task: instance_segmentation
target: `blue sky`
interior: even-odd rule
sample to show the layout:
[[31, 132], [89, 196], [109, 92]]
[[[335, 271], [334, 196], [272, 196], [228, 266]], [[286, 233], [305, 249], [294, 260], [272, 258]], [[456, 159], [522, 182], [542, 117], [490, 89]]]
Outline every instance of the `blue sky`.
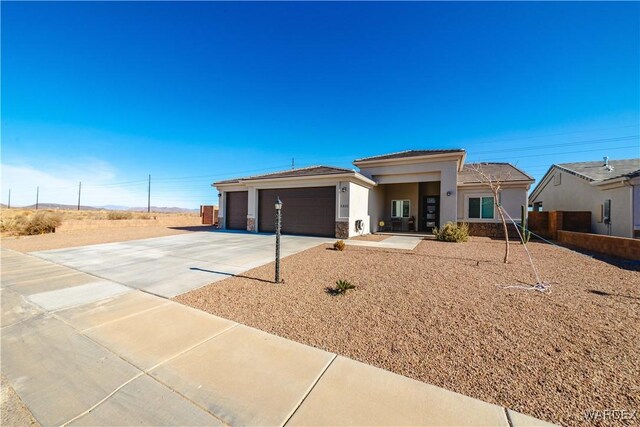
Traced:
[[116, 2], [20, 3], [2, 2], [2, 203], [6, 203], [8, 188], [12, 189], [12, 206], [35, 202], [35, 186], [40, 185], [40, 202], [75, 203], [78, 180], [83, 180], [83, 204], [146, 206], [146, 176], [152, 174], [152, 205], [193, 207], [218, 201], [209, 183], [224, 178], [289, 168], [293, 157], [297, 166], [324, 164], [349, 167], [354, 158], [409, 149], [466, 148], [469, 160], [510, 161], [539, 179], [553, 162], [640, 157], [640, 3], [308, 3]]

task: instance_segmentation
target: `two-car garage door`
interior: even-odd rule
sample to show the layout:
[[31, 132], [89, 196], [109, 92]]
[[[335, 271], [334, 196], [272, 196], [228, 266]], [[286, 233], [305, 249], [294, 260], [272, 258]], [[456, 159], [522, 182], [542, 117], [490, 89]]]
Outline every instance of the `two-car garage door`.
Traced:
[[283, 203], [282, 214], [282, 232], [286, 234], [295, 234], [334, 237], [335, 231], [336, 186], [328, 187], [272, 189], [258, 190], [258, 231], [263, 232], [275, 232], [275, 202], [278, 196]]

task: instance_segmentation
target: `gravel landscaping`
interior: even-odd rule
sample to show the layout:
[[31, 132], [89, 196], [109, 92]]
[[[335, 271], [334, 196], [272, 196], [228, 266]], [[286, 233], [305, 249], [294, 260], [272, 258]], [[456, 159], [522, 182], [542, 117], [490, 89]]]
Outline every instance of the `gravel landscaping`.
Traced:
[[[177, 297], [180, 302], [284, 337], [356, 359], [397, 373], [519, 411], [548, 421], [569, 425], [585, 425], [585, 411], [615, 409], [640, 410], [640, 273], [637, 265], [608, 263], [568, 250], [534, 242], [529, 246], [544, 281], [552, 283], [550, 293], [498, 287], [536, 282], [521, 244], [513, 244], [510, 265], [502, 264], [504, 242], [473, 238], [465, 244], [422, 241], [413, 252], [349, 246], [345, 252], [333, 251], [328, 244], [283, 259], [282, 266], [285, 285], [273, 285], [273, 263]], [[340, 279], [349, 281], [357, 287], [341, 296], [332, 296], [325, 290]]]

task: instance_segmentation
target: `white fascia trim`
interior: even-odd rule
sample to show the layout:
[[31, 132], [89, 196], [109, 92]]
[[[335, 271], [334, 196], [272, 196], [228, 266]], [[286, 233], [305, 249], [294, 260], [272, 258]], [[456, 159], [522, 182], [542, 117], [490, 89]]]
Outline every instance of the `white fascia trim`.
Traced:
[[529, 199], [531, 201], [538, 197], [540, 192], [545, 188], [547, 184], [551, 177], [551, 173], [554, 169], [558, 169], [556, 165], [552, 165], [545, 174], [534, 189], [532, 193], [530, 194]]
[[608, 189], [618, 188], [623, 186], [630, 185], [628, 177], [621, 177], [615, 179], [603, 181], [599, 181], [591, 182], [590, 185], [596, 187], [601, 187], [603, 190]]
[[[500, 184], [501, 189], [508, 188], [523, 188], [528, 190], [529, 186], [535, 181], [531, 180], [523, 180], [521, 181], [514, 181], [504, 182]], [[473, 187], [482, 188], [489, 188], [489, 183], [464, 183], [458, 182], [457, 185], [458, 187], [467, 188], [475, 188]]]
[[360, 168], [364, 167], [383, 166], [390, 166], [402, 164], [425, 163], [431, 160], [436, 161], [441, 161], [444, 159], [456, 160], [458, 163], [458, 171], [461, 171], [466, 157], [466, 152], [461, 152], [457, 153], [448, 153], [417, 156], [397, 158], [393, 159], [367, 160], [353, 162], [354, 165]]
[[347, 180], [365, 184], [365, 187], [372, 188], [378, 184], [355, 171], [350, 173], [342, 173], [318, 175], [298, 176], [288, 177], [253, 179], [240, 179], [238, 183], [219, 184], [220, 187], [229, 186], [235, 186], [240, 185], [244, 186], [253, 184], [254, 185], [258, 185], [262, 183], [284, 183], [300, 181], [323, 180], [331, 179], [340, 180]]

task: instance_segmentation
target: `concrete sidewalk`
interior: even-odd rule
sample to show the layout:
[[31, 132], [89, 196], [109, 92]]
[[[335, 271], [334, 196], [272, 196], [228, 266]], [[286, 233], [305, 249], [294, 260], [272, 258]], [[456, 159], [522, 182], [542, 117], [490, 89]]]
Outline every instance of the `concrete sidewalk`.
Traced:
[[381, 241], [350, 240], [345, 240], [346, 245], [359, 246], [391, 249], [408, 250], [412, 250], [425, 238], [417, 236], [391, 236]]
[[486, 425], [513, 426], [546, 425], [540, 421], [509, 410], [401, 376], [193, 309], [157, 296], [78, 272], [28, 255], [2, 250], [1, 298], [2, 373], [41, 425], [443, 425]]

